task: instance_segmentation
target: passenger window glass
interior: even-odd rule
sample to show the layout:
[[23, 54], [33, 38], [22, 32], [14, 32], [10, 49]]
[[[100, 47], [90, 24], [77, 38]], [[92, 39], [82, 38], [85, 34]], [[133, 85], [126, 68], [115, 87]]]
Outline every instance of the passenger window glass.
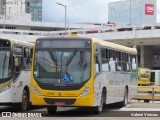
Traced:
[[31, 57], [32, 57], [31, 53], [31, 49], [27, 48], [25, 48], [24, 51], [24, 69], [31, 69]]
[[109, 66], [108, 53], [108, 49], [103, 48], [102, 50], [101, 48], [101, 52], [102, 62], [102, 71], [109, 71]]
[[121, 71], [121, 56], [120, 52], [117, 51], [116, 54], [116, 69], [117, 71]]
[[117, 71], [116, 70], [116, 63], [114, 59], [112, 58], [111, 57], [109, 62], [110, 68], [110, 70], [113, 72]]
[[22, 57], [18, 56], [14, 56], [14, 60], [13, 58], [14, 62], [14, 72], [16, 73], [20, 73], [20, 72], [22, 68]]
[[95, 58], [95, 72], [100, 72], [100, 63], [98, 57], [98, 55], [96, 55]]
[[132, 55], [132, 69], [133, 71], [137, 70], [136, 60], [136, 56], [134, 55]]
[[95, 73], [98, 72], [102, 71], [101, 70], [100, 66], [101, 64], [101, 57], [99, 57], [103, 54], [100, 52], [102, 50], [97, 47], [99, 46], [95, 47], [95, 56], [94, 54], [95, 62]]

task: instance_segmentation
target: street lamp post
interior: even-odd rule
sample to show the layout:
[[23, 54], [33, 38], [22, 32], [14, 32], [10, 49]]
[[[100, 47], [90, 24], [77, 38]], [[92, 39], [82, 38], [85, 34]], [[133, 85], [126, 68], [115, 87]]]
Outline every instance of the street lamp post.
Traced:
[[6, 24], [5, 26], [6, 14], [6, 9], [7, 8], [3, 7], [3, 11], [4, 19], [4, 26], [3, 26], [5, 30]]
[[131, 21], [132, 18], [131, 11], [132, 7], [131, 9], [132, 6], [131, 5], [131, 0], [130, 1], [130, 27], [132, 23], [132, 19]]
[[5, 0], [2, 0], [1, 3], [1, 7], [2, 17], [4, 20], [3, 28], [5, 29], [5, 25], [6, 13], [6, 4]]
[[59, 3], [55, 3], [57, 4], [64, 7], [65, 9], [65, 37], [66, 35], [66, 14], [67, 6], [63, 4]]

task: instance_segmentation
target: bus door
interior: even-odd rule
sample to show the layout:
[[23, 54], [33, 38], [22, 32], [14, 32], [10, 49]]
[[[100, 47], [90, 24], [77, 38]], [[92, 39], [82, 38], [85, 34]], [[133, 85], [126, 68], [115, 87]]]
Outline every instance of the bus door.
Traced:
[[18, 88], [22, 87], [22, 79], [20, 80], [21, 77], [20, 76], [22, 69], [22, 65], [23, 61], [22, 63], [23, 56], [22, 51], [22, 47], [18, 46], [15, 46], [14, 44], [13, 49], [13, 101], [16, 102], [20, 102], [16, 100], [20, 100], [19, 99], [18, 97], [20, 96], [21, 98], [21, 89], [20, 92]]
[[102, 87], [103, 82], [102, 84], [103, 81], [102, 80], [103, 76], [102, 78], [101, 63], [101, 58], [100, 51], [101, 51], [99, 46], [97, 45], [95, 45], [94, 60], [95, 61], [94, 64], [94, 88], [95, 100], [95, 104], [99, 104], [100, 102]]

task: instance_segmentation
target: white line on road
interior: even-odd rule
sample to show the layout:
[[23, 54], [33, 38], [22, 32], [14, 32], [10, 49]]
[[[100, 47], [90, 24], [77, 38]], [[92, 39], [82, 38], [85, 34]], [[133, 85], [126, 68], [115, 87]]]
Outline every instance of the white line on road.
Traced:
[[160, 111], [160, 109], [156, 108], [129, 108], [125, 107], [118, 110], [121, 111]]

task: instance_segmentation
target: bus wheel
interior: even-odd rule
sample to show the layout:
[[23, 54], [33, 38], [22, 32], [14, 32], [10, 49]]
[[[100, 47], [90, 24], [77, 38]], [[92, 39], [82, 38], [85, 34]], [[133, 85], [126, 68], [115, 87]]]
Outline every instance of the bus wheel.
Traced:
[[24, 89], [23, 92], [22, 97], [21, 110], [23, 111], [27, 111], [29, 103], [29, 99], [27, 91]]
[[149, 103], [149, 100], [144, 100], [145, 103]]
[[57, 107], [58, 106], [49, 106], [48, 105], [47, 110], [49, 114], [53, 114], [56, 113]]
[[128, 91], [126, 87], [125, 91], [123, 101], [119, 103], [117, 107], [119, 108], [127, 106], [128, 102]]
[[102, 113], [103, 109], [104, 101], [104, 96], [103, 95], [105, 94], [102, 94], [101, 99], [100, 105], [97, 106], [93, 109], [95, 109], [94, 112], [95, 114], [99, 114]]
[[128, 91], [126, 87], [125, 92], [123, 104], [123, 106], [127, 106], [128, 102]]

